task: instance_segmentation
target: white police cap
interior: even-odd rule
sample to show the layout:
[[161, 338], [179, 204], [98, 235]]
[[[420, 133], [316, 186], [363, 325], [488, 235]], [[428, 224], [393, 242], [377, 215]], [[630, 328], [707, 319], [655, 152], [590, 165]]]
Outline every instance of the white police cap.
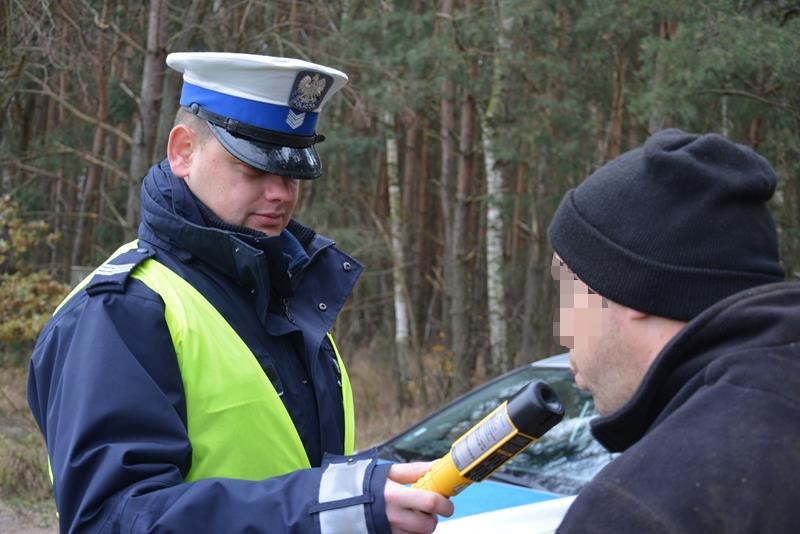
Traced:
[[318, 178], [322, 173], [322, 164], [313, 144], [325, 138], [315, 133], [320, 111], [327, 101], [347, 83], [347, 76], [338, 70], [296, 59], [246, 54], [214, 52], [169, 53], [166, 60], [167, 65], [183, 74], [183, 87], [180, 102], [182, 106], [206, 121], [217, 140], [235, 157], [251, 166], [274, 174], [309, 179]]

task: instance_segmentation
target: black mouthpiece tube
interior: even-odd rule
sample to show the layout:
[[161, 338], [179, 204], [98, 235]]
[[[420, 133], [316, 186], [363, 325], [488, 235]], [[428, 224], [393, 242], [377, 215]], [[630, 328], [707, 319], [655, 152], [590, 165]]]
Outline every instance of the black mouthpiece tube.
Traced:
[[526, 385], [510, 398], [508, 402], [508, 414], [516, 428], [521, 432], [537, 439], [562, 420], [564, 414], [564, 407], [554, 389], [542, 381], [535, 381]]

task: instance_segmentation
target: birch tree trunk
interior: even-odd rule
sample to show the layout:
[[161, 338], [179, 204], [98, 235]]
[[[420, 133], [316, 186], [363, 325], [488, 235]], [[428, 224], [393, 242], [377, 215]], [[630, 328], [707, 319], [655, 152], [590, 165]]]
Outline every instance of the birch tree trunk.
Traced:
[[403, 113], [400, 124], [405, 136], [401, 183], [402, 187], [401, 204], [400, 212], [404, 222], [400, 229], [402, 233], [402, 244], [404, 251], [404, 259], [403, 268], [406, 280], [405, 288], [408, 307], [409, 329], [410, 340], [409, 345], [414, 352], [418, 353], [419, 341], [417, 322], [419, 314], [417, 294], [419, 293], [418, 278], [411, 273], [421, 273], [417, 251], [413, 245], [415, 241], [414, 236], [421, 234], [424, 230], [417, 220], [415, 206], [416, 197], [415, 192], [417, 188], [423, 186], [417, 184], [418, 170], [416, 165], [417, 151], [416, 147], [419, 128], [419, 120], [410, 109]]
[[147, 44], [143, 67], [142, 82], [140, 91], [138, 117], [135, 121], [129, 173], [128, 196], [126, 210], [126, 238], [131, 239], [136, 235], [138, 223], [140, 202], [139, 191], [142, 178], [151, 163], [150, 158], [157, 130], [157, 120], [165, 67], [167, 0], [150, 0], [148, 24]]
[[482, 121], [484, 162], [487, 184], [486, 236], [487, 302], [490, 340], [490, 359], [488, 363], [489, 375], [496, 375], [511, 369], [511, 360], [507, 345], [507, 332], [506, 323], [508, 319], [505, 296], [504, 261], [503, 247], [504, 237], [504, 224], [502, 210], [505, 183], [504, 166], [497, 158], [497, 149], [499, 145], [497, 125], [503, 123], [507, 116], [505, 105], [508, 78], [507, 55], [510, 50], [510, 37], [514, 22], [505, 0], [498, 0], [499, 22], [497, 48], [495, 54], [492, 87], [490, 99]]
[[395, 126], [395, 119], [392, 113], [387, 111], [384, 115], [383, 120], [387, 128], [386, 149], [386, 160], [388, 184], [388, 197], [390, 217], [390, 229], [392, 253], [393, 293], [395, 320], [395, 346], [399, 377], [397, 385], [397, 401], [401, 408], [408, 404], [412, 391], [412, 384], [410, 375], [409, 342], [409, 323], [408, 304], [404, 288], [406, 287], [404, 270], [405, 260], [402, 238], [403, 233], [402, 220], [402, 201], [400, 187], [400, 181], [398, 143]]

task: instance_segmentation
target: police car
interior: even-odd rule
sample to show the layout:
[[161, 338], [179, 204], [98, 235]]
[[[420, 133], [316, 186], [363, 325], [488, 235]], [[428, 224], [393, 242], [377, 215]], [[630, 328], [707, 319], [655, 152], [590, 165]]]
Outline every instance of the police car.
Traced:
[[565, 408], [564, 419], [540, 439], [483, 481], [469, 486], [453, 498], [456, 513], [450, 518], [441, 518], [436, 532], [505, 532], [543, 533], [554, 532], [575, 496], [615, 455], [607, 452], [591, 435], [588, 422], [597, 415], [591, 396], [576, 387], [566, 353], [526, 365], [499, 377], [467, 393], [398, 435], [379, 445], [379, 456], [385, 460], [400, 462], [437, 459], [447, 453], [452, 443], [500, 403], [531, 381], [541, 380], [556, 390]]

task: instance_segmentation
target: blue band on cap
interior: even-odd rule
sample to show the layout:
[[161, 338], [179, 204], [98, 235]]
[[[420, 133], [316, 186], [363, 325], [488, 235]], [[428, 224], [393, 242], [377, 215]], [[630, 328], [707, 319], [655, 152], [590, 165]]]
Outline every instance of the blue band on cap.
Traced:
[[[315, 112], [306, 112], [301, 124], [294, 129], [289, 126], [287, 119], [291, 110], [288, 106], [284, 106], [255, 101], [203, 88], [184, 81], [180, 102], [181, 106], [190, 107], [194, 103], [211, 112], [254, 126], [292, 135], [309, 136], [314, 134], [319, 114]], [[299, 112], [294, 112], [291, 122], [297, 125]]]

